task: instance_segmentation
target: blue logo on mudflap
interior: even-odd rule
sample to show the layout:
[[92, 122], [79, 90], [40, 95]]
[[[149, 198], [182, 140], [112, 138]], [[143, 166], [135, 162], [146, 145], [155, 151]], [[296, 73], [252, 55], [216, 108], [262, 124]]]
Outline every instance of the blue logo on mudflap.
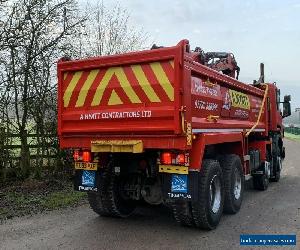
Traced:
[[96, 173], [95, 171], [91, 171], [83, 170], [82, 175], [82, 185], [87, 186], [94, 187], [95, 183], [95, 179]]
[[174, 174], [172, 175], [171, 192], [186, 193], [187, 193], [187, 175], [178, 175]]

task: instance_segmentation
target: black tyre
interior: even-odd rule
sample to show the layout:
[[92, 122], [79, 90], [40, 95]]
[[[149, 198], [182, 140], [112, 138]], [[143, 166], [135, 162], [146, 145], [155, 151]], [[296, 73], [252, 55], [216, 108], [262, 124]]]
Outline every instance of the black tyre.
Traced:
[[128, 200], [124, 199], [121, 195], [122, 183], [122, 177], [115, 174], [113, 170], [113, 165], [112, 161], [108, 166], [103, 169], [101, 173], [99, 173], [98, 184], [98, 192], [88, 192], [88, 200], [90, 205], [94, 212], [95, 212], [102, 216], [122, 217], [126, 217], [130, 215], [135, 209], [136, 205], [133, 200]]
[[222, 215], [224, 202], [224, 198], [223, 179], [222, 171], [220, 165], [218, 161], [208, 159], [203, 161], [201, 170], [199, 174], [199, 196], [198, 202], [192, 202], [192, 211], [194, 222], [197, 227], [210, 230], [215, 228], [218, 225]]
[[255, 189], [263, 191], [267, 189], [269, 184], [269, 181], [268, 177], [264, 174], [262, 175], [257, 175], [253, 176], [253, 186]]
[[281, 176], [282, 162], [282, 154], [279, 141], [280, 139], [278, 135], [276, 136], [274, 136], [272, 143], [272, 167], [273, 169], [270, 180], [274, 182], [278, 182], [279, 181]]
[[285, 147], [282, 147], [281, 154], [281, 158], [284, 159], [285, 159], [285, 154], [286, 156], [285, 151]]
[[273, 170], [274, 172], [274, 174], [272, 178], [269, 179], [273, 182], [279, 182], [279, 181], [281, 177], [281, 176], [282, 160], [280, 156], [278, 156], [276, 162], [275, 169]]
[[180, 225], [187, 226], [195, 226], [192, 214], [192, 211], [191, 202], [186, 201], [182, 201], [178, 200], [179, 201], [175, 201], [170, 204], [172, 209], [173, 215], [175, 219]]
[[242, 203], [244, 191], [244, 176], [241, 161], [239, 156], [232, 154], [228, 155], [224, 155], [219, 158], [221, 166], [223, 172], [224, 188], [224, 196], [225, 194], [224, 203], [224, 212], [231, 214], [237, 213], [240, 209]]

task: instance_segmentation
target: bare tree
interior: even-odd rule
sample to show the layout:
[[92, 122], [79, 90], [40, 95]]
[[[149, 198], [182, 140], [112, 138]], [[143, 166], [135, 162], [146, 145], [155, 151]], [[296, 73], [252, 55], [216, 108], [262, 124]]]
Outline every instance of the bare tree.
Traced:
[[[110, 10], [104, 6], [103, 2], [98, 2], [93, 6], [87, 5], [85, 10], [78, 10], [75, 0], [14, 0], [0, 1], [0, 117], [1, 123], [6, 129], [19, 134], [21, 147], [20, 176], [26, 179], [30, 174], [36, 177], [40, 175], [44, 154], [49, 154], [49, 140], [45, 137], [45, 133], [50, 132], [55, 133], [56, 123], [56, 98], [57, 94], [56, 83], [56, 61], [63, 56], [80, 57], [112, 54], [141, 49], [147, 41], [147, 35], [130, 24], [130, 17], [127, 11], [118, 5]], [[36, 165], [32, 173], [30, 165], [30, 153], [27, 133], [28, 129], [37, 134], [37, 150]], [[57, 144], [57, 140], [53, 139], [53, 143]]]
[[88, 1], [82, 15], [87, 19], [84, 26], [81, 27], [80, 34], [80, 38], [77, 45], [79, 57], [93, 56], [117, 54], [137, 50], [144, 48], [149, 36], [142, 30], [130, 24], [130, 16], [127, 10], [123, 8], [118, 4], [111, 9], [108, 9], [101, 0], [95, 3]]
[[[30, 173], [30, 156], [27, 138], [27, 130], [32, 127], [32, 121], [38, 122], [43, 120], [44, 110], [40, 109], [38, 115], [37, 108], [45, 102], [45, 94], [49, 93], [50, 80], [49, 75], [50, 73], [49, 68], [54, 61], [52, 56], [66, 41], [67, 36], [74, 33], [82, 20], [77, 20], [72, 17], [75, 12], [75, 4], [74, 0], [24, 0], [20, 1], [9, 1], [2, 6], [5, 10], [1, 19], [2, 31], [0, 34], [0, 69], [2, 76], [1, 92], [4, 93], [4, 99], [9, 101], [8, 105], [15, 118], [13, 124], [20, 136], [21, 150], [21, 158], [20, 165], [23, 177], [27, 177]], [[44, 59], [49, 60], [46, 64]]]

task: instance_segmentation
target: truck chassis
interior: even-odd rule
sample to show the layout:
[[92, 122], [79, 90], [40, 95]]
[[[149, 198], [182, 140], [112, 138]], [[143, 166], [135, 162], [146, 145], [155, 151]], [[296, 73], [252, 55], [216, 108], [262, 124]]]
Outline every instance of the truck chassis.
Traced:
[[231, 214], [237, 213], [241, 207], [243, 198], [245, 181], [252, 179], [254, 189], [266, 190], [270, 181], [279, 182], [285, 151], [283, 144], [284, 129], [281, 118], [290, 115], [290, 97], [285, 95], [282, 112], [280, 108], [280, 90], [273, 83], [264, 83], [262, 74], [259, 81], [252, 85], [245, 84], [237, 80], [239, 69], [232, 53], [214, 52], [205, 53], [199, 48], [191, 51], [187, 40], [182, 40], [177, 46], [119, 55], [72, 61], [63, 59], [58, 62], [58, 127], [61, 148], [72, 148], [75, 165], [74, 186], [76, 190], [87, 192], [90, 205], [95, 212], [102, 216], [128, 217], [142, 201], [153, 205], [164, 204], [171, 208], [176, 221], [182, 225], [202, 228], [212, 230], [218, 225], [223, 212]]

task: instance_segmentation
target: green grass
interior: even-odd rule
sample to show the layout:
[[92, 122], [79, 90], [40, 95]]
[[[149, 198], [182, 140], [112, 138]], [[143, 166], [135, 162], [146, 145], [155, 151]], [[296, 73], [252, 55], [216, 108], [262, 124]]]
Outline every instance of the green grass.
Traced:
[[2, 217], [6, 217], [7, 215], [8, 213], [9, 215], [9, 210], [6, 208], [0, 208], [0, 219]]
[[6, 197], [9, 202], [13, 203], [17, 206], [20, 207], [24, 207], [28, 206], [32, 204], [36, 204], [38, 205], [40, 203], [41, 197], [37, 196], [27, 195], [23, 195], [25, 194], [14, 192], [10, 192], [12, 193], [8, 193]]
[[85, 197], [86, 197], [86, 193], [73, 191], [67, 192], [62, 191], [60, 192], [56, 192], [52, 193], [41, 200], [41, 204], [45, 209], [49, 209], [51, 210], [63, 207], [66, 207], [71, 206], [78, 203], [79, 202]]
[[287, 133], [285, 132], [284, 134], [286, 138], [298, 141], [300, 141], [300, 135], [290, 134], [292, 133]]
[[51, 185], [47, 184], [43, 185], [43, 181], [38, 184], [41, 186], [34, 186], [36, 182], [32, 182], [31, 186], [26, 185], [18, 186], [7, 187], [2, 190], [0, 188], [0, 222], [7, 219], [18, 216], [30, 215], [34, 214], [39, 213], [46, 210], [53, 210], [65, 207], [70, 207], [86, 203], [87, 199], [87, 194], [83, 192], [78, 192], [73, 190], [73, 186], [71, 182], [64, 183], [56, 182], [52, 183]]

